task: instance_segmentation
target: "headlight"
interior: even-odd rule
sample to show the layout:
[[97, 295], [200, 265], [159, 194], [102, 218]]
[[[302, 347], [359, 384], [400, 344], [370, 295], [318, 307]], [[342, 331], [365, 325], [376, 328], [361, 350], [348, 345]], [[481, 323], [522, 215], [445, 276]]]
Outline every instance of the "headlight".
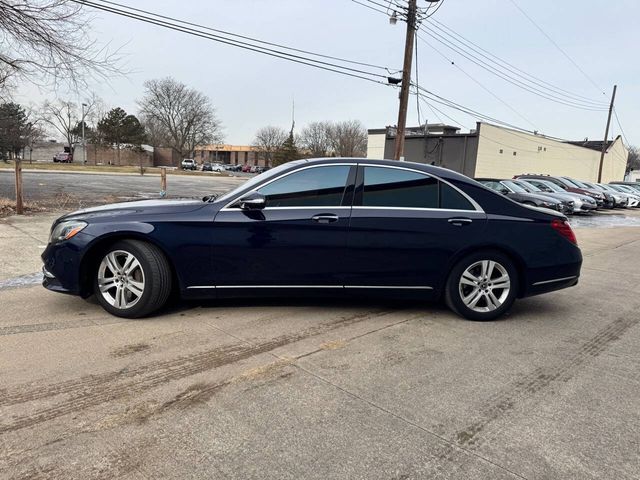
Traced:
[[55, 227], [51, 232], [49, 239], [49, 243], [56, 243], [62, 241], [67, 240], [71, 238], [81, 231], [87, 226], [87, 222], [81, 221], [72, 220], [70, 221], [64, 221], [55, 226]]

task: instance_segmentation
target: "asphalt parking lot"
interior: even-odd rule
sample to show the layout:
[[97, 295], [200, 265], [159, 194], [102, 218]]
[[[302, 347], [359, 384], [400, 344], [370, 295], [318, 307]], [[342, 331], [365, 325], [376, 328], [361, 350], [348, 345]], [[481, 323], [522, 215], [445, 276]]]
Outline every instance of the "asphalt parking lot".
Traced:
[[[160, 190], [160, 179], [158, 175], [114, 174], [96, 174], [57, 172], [33, 172], [23, 171], [24, 196], [26, 201], [35, 202], [44, 202], [48, 205], [57, 205], [61, 208], [78, 208], [88, 205], [129, 200], [159, 198]], [[206, 195], [220, 194], [230, 190], [250, 178], [247, 174], [234, 174], [234, 176], [224, 176], [208, 173], [202, 173], [195, 175], [167, 175], [167, 193], [169, 197], [177, 197], [200, 198]], [[14, 174], [8, 170], [0, 170], [0, 197], [15, 199]]]
[[640, 298], [637, 287], [640, 277], [640, 211], [597, 215], [574, 227], [585, 258], [578, 287], [519, 301], [506, 319], [487, 323], [467, 322], [435, 304], [316, 300], [233, 301], [179, 304], [153, 318], [132, 321], [111, 317], [92, 302], [48, 292], [37, 284], [38, 257], [54, 215], [0, 218], [0, 478], [37, 479], [185, 478], [398, 479], [524, 478], [531, 479], [640, 478]]

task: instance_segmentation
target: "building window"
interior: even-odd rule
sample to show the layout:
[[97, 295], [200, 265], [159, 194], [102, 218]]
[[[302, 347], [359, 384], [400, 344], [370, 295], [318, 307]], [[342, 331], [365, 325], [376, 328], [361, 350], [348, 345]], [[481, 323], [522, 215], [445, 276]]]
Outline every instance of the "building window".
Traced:
[[501, 154], [503, 154], [503, 149], [500, 149], [499, 152]]
[[516, 156], [517, 154], [517, 153], [515, 150], [513, 153], [513, 156]]

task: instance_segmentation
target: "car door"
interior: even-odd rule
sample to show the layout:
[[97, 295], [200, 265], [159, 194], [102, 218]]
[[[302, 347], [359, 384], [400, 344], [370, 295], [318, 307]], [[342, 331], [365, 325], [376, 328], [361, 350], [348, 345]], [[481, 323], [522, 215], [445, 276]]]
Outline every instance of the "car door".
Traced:
[[355, 164], [337, 164], [333, 163], [299, 168], [276, 178], [254, 190], [265, 197], [265, 208], [257, 210], [244, 210], [236, 203], [225, 206], [215, 218], [214, 239], [214, 263], [216, 288], [228, 289], [291, 288], [342, 288], [343, 269], [346, 252], [346, 241], [356, 169]]
[[345, 280], [345, 288], [406, 290], [410, 289], [439, 290], [443, 284], [453, 255], [480, 242], [482, 232], [486, 225], [486, 215], [472, 199], [451, 184], [420, 171], [402, 167], [378, 166], [359, 166], [348, 239], [349, 272]]

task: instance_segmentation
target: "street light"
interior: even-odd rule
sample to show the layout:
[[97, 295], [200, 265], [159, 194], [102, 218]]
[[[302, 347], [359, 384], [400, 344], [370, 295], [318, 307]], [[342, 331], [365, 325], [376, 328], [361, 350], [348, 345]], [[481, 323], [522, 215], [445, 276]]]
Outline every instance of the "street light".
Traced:
[[83, 164], [86, 164], [86, 152], [85, 131], [85, 109], [88, 105], [86, 103], [82, 103], [82, 119], [81, 123], [82, 133], [83, 157]]

